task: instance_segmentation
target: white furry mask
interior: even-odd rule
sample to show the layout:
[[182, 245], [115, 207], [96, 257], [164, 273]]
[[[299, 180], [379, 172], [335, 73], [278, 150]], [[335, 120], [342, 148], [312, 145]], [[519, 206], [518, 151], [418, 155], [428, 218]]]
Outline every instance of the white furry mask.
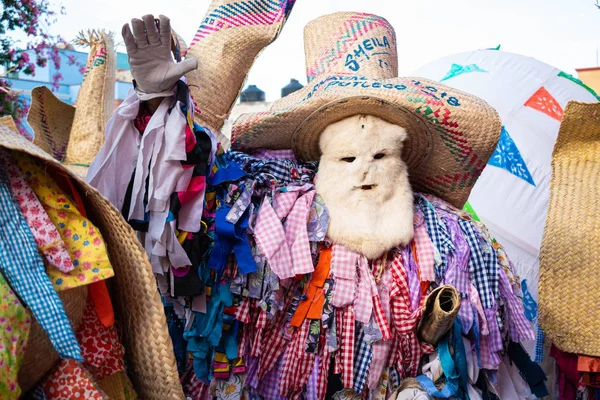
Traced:
[[403, 141], [408, 137], [405, 129], [374, 116], [356, 115], [330, 125], [324, 130], [320, 138], [320, 148], [322, 152], [316, 185], [317, 191], [323, 198], [331, 217], [327, 236], [335, 243], [339, 243], [371, 259], [378, 258], [386, 251], [396, 246], [408, 244], [413, 236], [413, 197], [408, 178], [407, 166], [401, 158]]

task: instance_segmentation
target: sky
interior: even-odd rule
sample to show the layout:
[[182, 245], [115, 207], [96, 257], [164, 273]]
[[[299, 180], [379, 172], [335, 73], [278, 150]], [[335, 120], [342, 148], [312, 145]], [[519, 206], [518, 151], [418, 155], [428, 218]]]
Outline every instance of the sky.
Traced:
[[[598, 51], [600, 47], [600, 10], [594, 6], [595, 0], [434, 0], [298, 0], [279, 38], [262, 52], [250, 71], [247, 84], [255, 84], [267, 93], [267, 102], [280, 98], [280, 90], [292, 78], [298, 79], [302, 84], [306, 83], [303, 41], [303, 29], [306, 23], [322, 15], [338, 11], [356, 11], [372, 13], [385, 17], [395, 27], [399, 59], [399, 76], [408, 76], [416, 69], [445, 56], [465, 51], [501, 46], [504, 51], [530, 56], [573, 74], [576, 68], [594, 67], [598, 65]], [[193, 37], [209, 5], [211, 0], [50, 0], [55, 8], [65, 7], [66, 15], [60, 17], [51, 30], [69, 40], [73, 39], [78, 31], [90, 28], [102, 28], [117, 32], [116, 43], [123, 43], [120, 34], [122, 25], [131, 19], [148, 13], [166, 15], [171, 18], [173, 28], [189, 43]], [[124, 51], [122, 44], [117, 50]]]

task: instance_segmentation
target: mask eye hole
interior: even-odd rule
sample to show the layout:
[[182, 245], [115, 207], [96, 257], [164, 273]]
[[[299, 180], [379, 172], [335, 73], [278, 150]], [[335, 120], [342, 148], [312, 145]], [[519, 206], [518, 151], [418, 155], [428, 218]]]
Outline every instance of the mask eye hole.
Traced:
[[376, 159], [376, 160], [384, 158], [385, 154], [383, 153], [376, 153], [378, 154], [374, 155], [374, 159]]
[[341, 161], [348, 162], [346, 163], [351, 163], [355, 161], [356, 158], [354, 157], [343, 157], [345, 158], [341, 158]]

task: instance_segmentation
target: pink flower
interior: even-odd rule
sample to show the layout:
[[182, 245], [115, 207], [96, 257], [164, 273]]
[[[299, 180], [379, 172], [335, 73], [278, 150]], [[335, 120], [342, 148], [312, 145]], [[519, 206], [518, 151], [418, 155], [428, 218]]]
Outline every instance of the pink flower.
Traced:
[[86, 280], [86, 275], [82, 273], [83, 274], [79, 274], [78, 277], [78, 279], [83, 282], [84, 281]]

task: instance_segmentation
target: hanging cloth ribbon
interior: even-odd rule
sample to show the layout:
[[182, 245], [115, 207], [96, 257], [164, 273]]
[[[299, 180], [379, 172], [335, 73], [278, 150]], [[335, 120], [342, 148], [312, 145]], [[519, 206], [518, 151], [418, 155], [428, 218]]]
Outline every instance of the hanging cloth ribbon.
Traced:
[[[216, 230], [214, 247], [209, 261], [209, 265], [218, 272], [219, 279], [224, 272], [227, 260], [232, 251], [235, 253], [236, 258], [240, 272], [243, 274], [254, 272], [257, 268], [253, 258], [251, 249], [246, 231], [248, 227], [249, 214], [246, 210], [235, 224], [228, 221], [227, 217], [231, 211], [231, 205], [227, 205], [222, 201], [221, 206], [217, 209], [215, 219]], [[245, 172], [236, 164], [230, 164], [228, 167], [219, 169], [214, 175], [211, 181], [211, 185], [218, 186], [226, 182], [234, 182], [246, 176]], [[224, 199], [224, 193], [219, 193], [218, 196], [220, 200]]]

